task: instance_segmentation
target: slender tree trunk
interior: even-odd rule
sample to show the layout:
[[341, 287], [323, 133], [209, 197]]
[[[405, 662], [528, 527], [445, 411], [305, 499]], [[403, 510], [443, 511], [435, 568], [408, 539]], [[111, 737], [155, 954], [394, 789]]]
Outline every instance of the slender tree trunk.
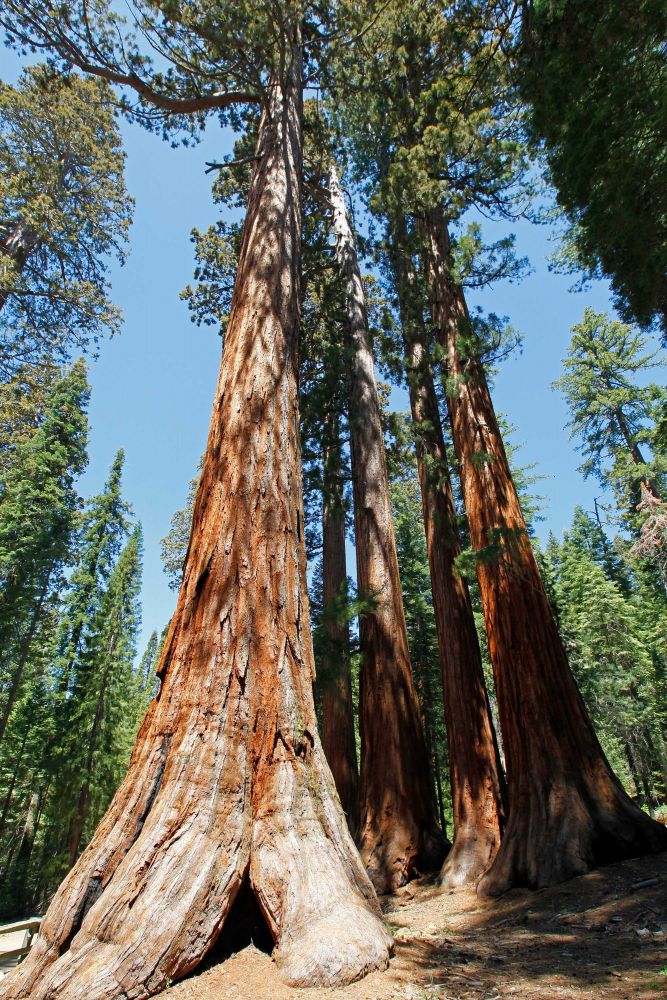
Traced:
[[473, 548], [477, 554], [477, 572], [495, 680], [507, 767], [510, 810], [508, 824], [496, 861], [480, 883], [479, 892], [497, 895], [513, 885], [546, 886], [585, 872], [595, 865], [667, 848], [667, 831], [647, 817], [628, 797], [606, 761], [572, 675], [528, 537], [483, 370], [479, 360], [462, 290], [452, 281], [449, 239], [443, 213], [437, 210], [426, 217], [427, 267], [435, 327], [446, 356], [448, 404]]
[[[621, 409], [617, 408], [614, 413], [618, 428], [625, 442], [634, 465], [645, 465], [645, 459], [636, 441], [631, 433], [624, 415]], [[661, 499], [657, 483], [654, 478], [649, 478], [643, 481], [645, 487], [657, 500]], [[609, 390], [613, 387], [608, 386]]]
[[376, 607], [360, 617], [360, 641], [362, 656], [359, 699], [361, 751], [360, 790], [360, 845], [362, 858], [378, 891], [389, 891], [405, 883], [417, 869], [440, 864], [446, 843], [436, 824], [434, 799], [428, 776], [428, 762], [417, 697], [413, 682], [392, 519], [384, 443], [363, 290], [354, 241], [335, 167], [331, 167], [329, 183], [338, 261], [346, 282], [346, 305], [351, 349], [350, 376], [350, 429], [358, 590], [373, 599]]
[[297, 395], [302, 81], [299, 32], [292, 21], [280, 82], [269, 85], [268, 107], [263, 112], [224, 353], [181, 589], [160, 664], [162, 683], [140, 730], [127, 775], [90, 843], [55, 895], [32, 953], [13, 975], [3, 998], [28, 997], [32, 1000], [116, 1000], [154, 995], [196, 967], [223, 930], [232, 904], [243, 884], [254, 894], [276, 944], [273, 956], [287, 982], [297, 985], [339, 985], [386, 965], [390, 944], [371, 885], [356, 854], [317, 734], [312, 688], [314, 670], [305, 581]]
[[394, 261], [399, 299], [412, 416], [416, 437], [416, 450], [440, 657], [446, 719], [455, 840], [440, 875], [444, 886], [476, 882], [492, 863], [499, 848], [505, 817], [505, 784], [494, 731], [470, 595], [465, 581], [456, 569], [455, 560], [461, 551], [456, 513], [441, 422], [412, 260], [399, 252]]
[[36, 789], [31, 795], [12, 877], [14, 887], [13, 898], [17, 917], [26, 916], [29, 902], [28, 879], [29, 868], [39, 821], [40, 803], [40, 792]]
[[[349, 628], [347, 623], [338, 623], [329, 615], [325, 626], [331, 646], [320, 669], [322, 712], [322, 745], [329, 764], [352, 835], [356, 835], [358, 823], [358, 775], [354, 723], [354, 711], [350, 667]], [[333, 414], [324, 457], [325, 470], [322, 515], [322, 529], [323, 551], [322, 560], [323, 602], [325, 613], [342, 594], [347, 582], [345, 545], [345, 515], [342, 486], [340, 433], [338, 416]]]

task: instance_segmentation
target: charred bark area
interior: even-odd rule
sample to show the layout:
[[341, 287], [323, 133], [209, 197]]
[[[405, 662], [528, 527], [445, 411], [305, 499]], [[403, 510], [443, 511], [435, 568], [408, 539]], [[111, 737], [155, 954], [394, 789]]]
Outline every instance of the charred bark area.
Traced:
[[349, 629], [347, 622], [338, 622], [332, 612], [336, 601], [340, 601], [347, 581], [345, 543], [345, 514], [342, 484], [340, 431], [338, 418], [335, 414], [331, 419], [324, 459], [324, 488], [322, 512], [322, 572], [325, 627], [329, 643], [319, 673], [321, 688], [322, 722], [321, 733], [322, 745], [334, 779], [352, 836], [356, 835], [358, 824], [358, 775], [354, 723], [354, 709], [350, 668]]
[[359, 850], [377, 891], [390, 891], [404, 884], [417, 871], [439, 868], [446, 848], [445, 840], [436, 823], [434, 798], [429, 780], [428, 760], [416, 692], [413, 681], [392, 519], [384, 443], [363, 289], [354, 240], [336, 170], [332, 166], [329, 183], [338, 261], [345, 279], [350, 353], [350, 432], [358, 590], [374, 604], [360, 619], [360, 643], [362, 654], [359, 700], [361, 750]]
[[411, 259], [402, 254], [394, 258], [403, 333], [410, 403], [416, 439], [416, 451], [442, 676], [453, 810], [454, 839], [441, 872], [441, 882], [446, 887], [476, 882], [489, 867], [498, 852], [505, 819], [505, 782], [497, 747], [470, 596], [466, 582], [457, 571], [455, 561], [461, 549], [444, 439], [419, 297], [415, 295], [416, 276]]
[[667, 830], [652, 820], [631, 801], [608, 765], [571, 672], [528, 537], [482, 365], [479, 359], [462, 290], [451, 278], [449, 237], [442, 212], [432, 212], [425, 221], [428, 275], [435, 327], [446, 356], [447, 400], [473, 546], [496, 687], [507, 769], [510, 810], [507, 828], [495, 862], [478, 887], [481, 893], [498, 894], [515, 885], [543, 887], [582, 873], [597, 865], [667, 848]]
[[[269, 102], [262, 119], [231, 312], [182, 586], [160, 666], [162, 685], [142, 724], [126, 777], [90, 843], [57, 892], [29, 957], [3, 985], [3, 997], [37, 1000], [116, 1000], [153, 995], [197, 966], [221, 934], [237, 894], [247, 879], [275, 943], [273, 955], [286, 981], [295, 985], [344, 984], [386, 964], [390, 945], [371, 886], [351, 840], [317, 734], [312, 689], [314, 669], [308, 615], [301, 530], [301, 484], [296, 381], [300, 223], [301, 63], [297, 36], [279, 82], [269, 87]], [[90, 893], [91, 879], [101, 891], [76, 927]]]

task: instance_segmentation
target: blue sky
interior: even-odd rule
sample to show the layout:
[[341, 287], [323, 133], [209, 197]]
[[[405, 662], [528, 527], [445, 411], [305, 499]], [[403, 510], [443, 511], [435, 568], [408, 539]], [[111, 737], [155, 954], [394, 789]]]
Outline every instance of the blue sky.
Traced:
[[[160, 562], [159, 540], [167, 532], [173, 511], [184, 504], [188, 484], [205, 444], [222, 343], [213, 329], [191, 325], [186, 305], [179, 301], [179, 291], [191, 280], [193, 267], [192, 227], [206, 228], [218, 215], [210, 194], [211, 176], [205, 174], [205, 163], [230, 152], [231, 137], [212, 122], [201, 145], [176, 149], [135, 125], [122, 124], [127, 154], [126, 183], [137, 203], [127, 266], [112, 269], [113, 299], [124, 311], [123, 335], [102, 344], [99, 359], [91, 364], [90, 465], [79, 485], [84, 496], [99, 490], [118, 447], [126, 451], [124, 491], [145, 531], [142, 648], [152, 629], [161, 630], [174, 609], [175, 595], [168, 587]], [[519, 284], [502, 283], [470, 297], [470, 303], [506, 316], [524, 334], [523, 351], [504, 362], [495, 382], [494, 403], [517, 428], [514, 441], [524, 444], [519, 456], [522, 464], [533, 463], [545, 478], [536, 490], [549, 498], [538, 534], [563, 533], [577, 503], [590, 510], [601, 489], [592, 481], [585, 482], [577, 471], [579, 458], [564, 426], [567, 418], [563, 400], [549, 385], [560, 374], [573, 323], [581, 320], [585, 306], [611, 311], [608, 288], [598, 281], [585, 293], [570, 293], [571, 278], [549, 273], [546, 258], [553, 248], [547, 228], [520, 221], [513, 229], [517, 236], [517, 253], [529, 257], [533, 272]], [[0, 76], [9, 82], [15, 80], [19, 63], [12, 53], [0, 52]], [[489, 225], [488, 236], [497, 239], [498, 233]], [[659, 380], [663, 371], [656, 370], [652, 378]]]

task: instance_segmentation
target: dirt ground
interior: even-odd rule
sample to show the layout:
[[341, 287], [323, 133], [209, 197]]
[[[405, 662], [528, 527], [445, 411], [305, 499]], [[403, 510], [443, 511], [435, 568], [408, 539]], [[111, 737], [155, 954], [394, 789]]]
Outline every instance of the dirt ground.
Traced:
[[528, 997], [543, 1000], [654, 1000], [667, 994], [667, 854], [603, 868], [551, 889], [534, 892], [515, 890], [495, 901], [481, 899], [467, 889], [445, 893], [428, 884], [412, 884], [382, 902], [386, 918], [395, 938], [396, 952], [388, 969], [341, 990], [295, 990], [281, 983], [269, 956], [252, 945], [161, 993], [163, 1000], [332, 1000], [517, 1000]]

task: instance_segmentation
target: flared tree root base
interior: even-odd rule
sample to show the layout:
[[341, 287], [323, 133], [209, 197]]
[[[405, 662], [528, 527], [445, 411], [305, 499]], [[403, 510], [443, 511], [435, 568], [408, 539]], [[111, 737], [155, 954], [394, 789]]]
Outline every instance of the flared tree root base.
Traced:
[[378, 904], [351, 839], [316, 737], [299, 758], [287, 749], [272, 759], [270, 779], [251, 796], [247, 784], [229, 761], [230, 746], [218, 738], [212, 762], [173, 748], [165, 764], [159, 746], [136, 761], [93, 840], [54, 898], [38, 939], [28, 958], [0, 987], [2, 1000], [144, 1000], [195, 969], [217, 941], [224, 946], [225, 922], [243, 885], [250, 887], [275, 944], [273, 956], [284, 980], [292, 986], [343, 986], [387, 965], [393, 942], [382, 921]]
[[375, 890], [380, 895], [393, 893], [410, 881], [423, 875], [438, 872], [450, 849], [449, 841], [438, 827], [429, 828], [419, 836], [413, 831], [408, 833], [402, 828], [389, 826], [380, 833], [372, 836], [368, 828], [358, 840], [359, 850], [368, 875]]
[[583, 796], [571, 795], [556, 813], [544, 809], [541, 817], [537, 815], [537, 808], [531, 813], [510, 815], [508, 826], [495, 862], [479, 882], [477, 890], [479, 895], [497, 897], [514, 887], [545, 888], [584, 874], [594, 868], [637, 857], [667, 851], [667, 828], [656, 822], [638, 808], [619, 786], [615, 791], [613, 806], [607, 809], [585, 810]]
[[469, 831], [462, 830], [457, 833], [451, 848], [441, 868], [438, 883], [441, 888], [447, 890], [463, 886], [475, 886], [491, 866], [498, 852], [500, 841], [500, 834], [495, 830], [474, 829]]

